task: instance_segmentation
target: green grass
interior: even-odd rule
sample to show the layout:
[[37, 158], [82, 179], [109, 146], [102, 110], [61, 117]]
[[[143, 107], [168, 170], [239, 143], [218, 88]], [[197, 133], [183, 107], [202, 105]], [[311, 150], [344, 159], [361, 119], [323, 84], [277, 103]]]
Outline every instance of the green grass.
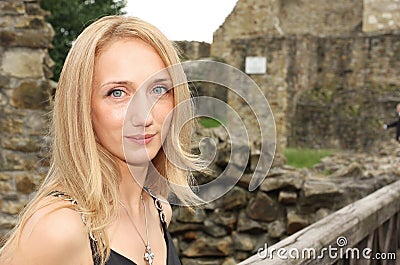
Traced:
[[218, 127], [225, 123], [226, 122], [222, 121], [221, 122], [215, 119], [207, 117], [201, 117], [200, 119], [199, 117], [199, 122], [203, 127], [208, 128], [213, 128]]
[[322, 149], [310, 149], [292, 148], [288, 148], [285, 150], [285, 154], [287, 161], [287, 165], [289, 165], [298, 168], [311, 168], [315, 165], [320, 162], [321, 159], [330, 155], [334, 153], [335, 152], [334, 150]]

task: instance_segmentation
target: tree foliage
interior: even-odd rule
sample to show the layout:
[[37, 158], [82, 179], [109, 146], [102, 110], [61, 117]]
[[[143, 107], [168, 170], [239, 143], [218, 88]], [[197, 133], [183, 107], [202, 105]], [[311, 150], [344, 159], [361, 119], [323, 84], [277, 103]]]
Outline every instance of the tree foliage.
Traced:
[[41, 0], [41, 7], [46, 10], [51, 12], [51, 15], [46, 19], [53, 27], [55, 31], [55, 35], [53, 41], [54, 48], [50, 51], [50, 55], [55, 62], [53, 79], [58, 81], [59, 77], [64, 61], [72, 43], [87, 25], [99, 18], [107, 15], [124, 14], [123, 10], [126, 5], [126, 0]]

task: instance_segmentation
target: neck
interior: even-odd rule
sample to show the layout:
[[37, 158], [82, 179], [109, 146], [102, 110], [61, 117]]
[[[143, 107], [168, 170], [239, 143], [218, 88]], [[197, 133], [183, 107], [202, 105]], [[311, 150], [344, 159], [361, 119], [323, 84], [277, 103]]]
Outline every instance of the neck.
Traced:
[[119, 191], [120, 201], [129, 208], [133, 209], [139, 207], [141, 203], [140, 198], [142, 191], [148, 168], [148, 164], [137, 166], [129, 165], [125, 164], [120, 166], [121, 177], [121, 181], [119, 185]]

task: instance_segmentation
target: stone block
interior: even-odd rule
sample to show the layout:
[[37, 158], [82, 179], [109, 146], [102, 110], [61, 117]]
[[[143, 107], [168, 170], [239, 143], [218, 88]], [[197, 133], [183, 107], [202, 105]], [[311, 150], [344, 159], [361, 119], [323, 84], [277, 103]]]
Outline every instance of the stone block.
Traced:
[[14, 134], [26, 135], [39, 136], [41, 137], [46, 134], [49, 124], [50, 114], [47, 109], [41, 110], [35, 110], [17, 109], [13, 107], [8, 106], [3, 108], [3, 113], [4, 115], [2, 119], [0, 119], [0, 130], [5, 133]]
[[279, 193], [278, 200], [280, 203], [285, 204], [295, 204], [297, 200], [297, 194], [296, 192], [286, 191], [280, 191]]
[[43, 61], [45, 54], [43, 50], [39, 50], [23, 48], [14, 48], [5, 51], [3, 55], [3, 59], [1, 63], [0, 71], [11, 76], [21, 78], [40, 78], [44, 77], [43, 66]]
[[[20, 41], [18, 43], [17, 41], [15, 46], [23, 46], [33, 48], [53, 48], [52, 41], [55, 34], [54, 30], [53, 29], [50, 24], [44, 24], [44, 27], [40, 30], [32, 30], [32, 29], [21, 32], [21, 34], [18, 34], [19, 39], [16, 39]], [[39, 39], [36, 38], [41, 38]]]
[[6, 193], [10, 191], [13, 191], [14, 189], [12, 183], [13, 182], [7, 181], [0, 181], [0, 194], [2, 193]]
[[178, 209], [178, 213], [176, 217], [176, 220], [184, 223], [201, 223], [205, 220], [206, 216], [205, 212], [204, 210], [200, 208], [196, 208], [194, 212], [185, 207], [181, 207]]
[[17, 171], [32, 170], [36, 167], [37, 161], [37, 159], [34, 154], [25, 153], [19, 152], [15, 152], [7, 150], [3, 150], [0, 157], [0, 167], [2, 170], [13, 171]]
[[[237, 185], [245, 189], [248, 189], [249, 187], [250, 182], [252, 178], [253, 174], [248, 173], [244, 173], [240, 178]], [[260, 177], [262, 177], [261, 175]]]
[[49, 84], [46, 82], [36, 81], [24, 81], [17, 87], [13, 89], [10, 98], [10, 104], [16, 108], [29, 109], [43, 109], [49, 106], [50, 99], [49, 90]]
[[339, 195], [341, 195], [343, 192], [337, 184], [332, 182], [325, 178], [321, 178], [319, 179], [315, 178], [315, 179], [305, 181], [303, 191], [306, 198], [312, 197], [317, 199], [316, 200], [319, 198], [323, 199], [329, 196], [331, 197]]
[[17, 37], [17, 36], [16, 32], [14, 30], [4, 29], [0, 29], [0, 40], [2, 44], [2, 45], [6, 47], [11, 45], [13, 42], [14, 44]]
[[53, 30], [48, 24], [44, 24], [46, 25], [41, 30], [27, 29], [14, 30], [8, 29], [0, 29], [0, 39], [5, 47], [16, 47], [39, 48], [52, 48], [52, 41], [54, 34]]
[[184, 241], [192, 241], [196, 239], [197, 239], [203, 235], [201, 232], [197, 231], [188, 231], [184, 233], [183, 232], [182, 239]]
[[221, 226], [215, 224], [213, 221], [209, 220], [205, 220], [204, 222], [204, 226], [202, 228], [204, 232], [214, 237], [222, 237], [227, 235], [227, 232], [225, 228]]
[[25, 3], [26, 13], [26, 14], [36, 16], [43, 16], [45, 17], [50, 15], [50, 12], [48, 11], [43, 10], [38, 3]]
[[350, 166], [343, 167], [338, 170], [329, 176], [331, 178], [357, 178], [362, 176], [363, 174], [362, 166], [358, 163], [354, 162], [349, 165]]
[[11, 175], [3, 172], [0, 172], [0, 181], [6, 181], [11, 179], [12, 177]]
[[187, 249], [183, 251], [183, 255], [187, 257], [216, 257], [229, 256], [232, 252], [232, 244], [233, 246], [232, 238], [229, 236], [219, 239], [207, 237], [200, 237], [190, 244]]
[[287, 216], [287, 233], [290, 235], [308, 226], [309, 222], [305, 217], [295, 213], [291, 212], [289, 212]]
[[265, 233], [268, 229], [268, 224], [263, 222], [253, 220], [248, 217], [245, 211], [241, 211], [239, 214], [238, 219], [237, 226], [236, 230], [239, 232], [254, 233]]
[[260, 221], [272, 221], [276, 220], [280, 213], [280, 208], [277, 202], [275, 201], [270, 197], [266, 194], [260, 191], [259, 191], [256, 196], [256, 197], [251, 200], [246, 210], [247, 215], [252, 219]]
[[[25, 115], [24, 120], [24, 124], [25, 126], [24, 130], [26, 134], [39, 136], [42, 137], [46, 134], [49, 126], [49, 114], [46, 110], [46, 109], [42, 111], [40, 110], [35, 110], [34, 115]], [[47, 143], [49, 143], [48, 139], [42, 139], [44, 140], [42, 141], [47, 140], [46, 144]]]
[[281, 238], [285, 233], [286, 232], [285, 225], [282, 221], [278, 220], [271, 222], [268, 226], [268, 235], [272, 238]]
[[28, 16], [30, 15], [26, 16], [0, 16], [0, 28], [13, 28], [14, 30], [23, 29], [30, 29], [28, 28], [36, 29], [40, 29], [44, 27], [45, 26], [45, 22], [43, 18], [44, 17], [32, 16]]
[[0, 16], [9, 15], [21, 15], [25, 14], [25, 7], [23, 2], [21, 1], [10, 1], [12, 2], [6, 1], [0, 1]]
[[43, 139], [41, 139], [41, 137], [34, 136], [12, 135], [11, 136], [3, 138], [3, 140], [1, 146], [6, 149], [11, 150], [26, 152], [38, 152], [43, 146]]
[[2, 213], [3, 212], [7, 214], [14, 215], [18, 215], [25, 206], [27, 202], [25, 201], [3, 201]]
[[7, 117], [2, 117], [2, 119], [0, 119], [0, 129], [3, 133], [18, 134], [22, 134], [24, 130], [24, 126], [25, 126], [23, 119], [19, 117], [15, 117], [5, 116]]
[[34, 176], [26, 175], [28, 174], [25, 174], [21, 175], [17, 175], [16, 178], [16, 190], [21, 193], [25, 194], [29, 194], [35, 191], [36, 187], [37, 186], [33, 177]]
[[176, 221], [172, 221], [174, 222], [171, 222], [168, 228], [169, 232], [172, 234], [177, 234], [189, 231], [197, 230], [201, 230], [203, 227], [203, 225], [201, 224], [189, 223], [181, 223]]
[[244, 251], [253, 251], [255, 247], [255, 241], [256, 241], [254, 236], [251, 236], [247, 234], [241, 233], [234, 233], [232, 234], [233, 240], [233, 246], [235, 250]]
[[267, 177], [263, 182], [260, 187], [260, 190], [267, 192], [275, 190], [283, 189], [284, 188], [288, 188], [296, 190], [301, 189], [304, 182], [304, 177], [301, 175], [295, 172], [291, 173], [287, 173], [282, 175], [278, 175], [273, 177]]
[[210, 217], [216, 223], [224, 226], [231, 230], [232, 230], [235, 228], [238, 218], [236, 212], [214, 211], [216, 212]]
[[214, 203], [219, 206], [218, 207], [222, 208], [225, 210], [230, 210], [243, 207], [247, 205], [246, 191], [243, 189], [239, 187], [233, 187], [230, 191]]
[[[0, 230], [4, 230], [8, 231], [12, 229], [17, 223], [17, 219], [14, 217], [8, 215], [2, 214], [0, 214]], [[0, 198], [0, 210], [2, 207], [2, 201]]]

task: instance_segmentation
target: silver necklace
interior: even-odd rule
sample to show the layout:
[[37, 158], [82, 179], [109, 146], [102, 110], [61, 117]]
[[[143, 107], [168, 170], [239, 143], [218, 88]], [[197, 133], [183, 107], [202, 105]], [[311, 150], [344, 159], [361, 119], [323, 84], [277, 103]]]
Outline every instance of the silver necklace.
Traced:
[[133, 219], [129, 213], [129, 212], [126, 206], [120, 201], [119, 202], [121, 206], [122, 206], [126, 213], [133, 226], [140, 237], [145, 246], [144, 260], [147, 261], [148, 264], [151, 265], [153, 264], [153, 260], [155, 257], [155, 255], [151, 248], [149, 240], [148, 231], [148, 223], [146, 211], [146, 206], [143, 199], [143, 197], [141, 194], [140, 198], [144, 208], [145, 223], [146, 229], [146, 233], [147, 245], [146, 242], [139, 231], [134, 222]]

